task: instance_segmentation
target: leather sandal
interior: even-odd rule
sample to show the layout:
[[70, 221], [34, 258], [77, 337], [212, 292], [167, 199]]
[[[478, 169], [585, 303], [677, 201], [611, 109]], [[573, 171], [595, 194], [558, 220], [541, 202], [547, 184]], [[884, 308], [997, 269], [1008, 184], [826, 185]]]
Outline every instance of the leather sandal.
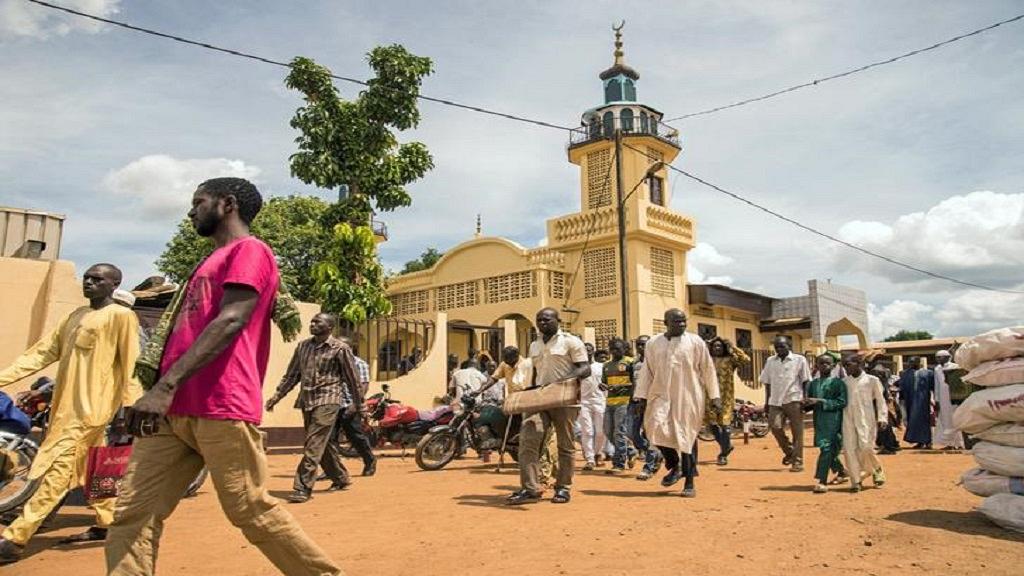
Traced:
[[554, 495], [551, 501], [556, 504], [562, 504], [570, 502], [571, 498], [570, 490], [568, 488], [560, 487], [555, 489]]
[[524, 489], [512, 493], [506, 500], [506, 505], [518, 505], [538, 502], [541, 494]]

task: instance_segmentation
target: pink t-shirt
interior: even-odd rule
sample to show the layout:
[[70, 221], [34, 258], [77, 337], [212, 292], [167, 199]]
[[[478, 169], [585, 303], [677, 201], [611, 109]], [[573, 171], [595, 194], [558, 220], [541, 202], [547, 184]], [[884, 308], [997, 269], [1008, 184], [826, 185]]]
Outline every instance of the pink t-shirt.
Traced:
[[199, 267], [189, 282], [174, 328], [168, 338], [161, 364], [161, 373], [166, 372], [191, 346], [210, 322], [217, 318], [226, 285], [248, 286], [258, 292], [259, 300], [250, 320], [230, 345], [216, 358], [197, 372], [180, 386], [169, 410], [168, 415], [191, 416], [222, 420], [238, 420], [260, 424], [262, 415], [262, 384], [266, 371], [270, 349], [271, 323], [274, 302], [279, 281], [278, 269], [271, 249], [257, 238], [250, 236], [235, 241], [214, 251]]

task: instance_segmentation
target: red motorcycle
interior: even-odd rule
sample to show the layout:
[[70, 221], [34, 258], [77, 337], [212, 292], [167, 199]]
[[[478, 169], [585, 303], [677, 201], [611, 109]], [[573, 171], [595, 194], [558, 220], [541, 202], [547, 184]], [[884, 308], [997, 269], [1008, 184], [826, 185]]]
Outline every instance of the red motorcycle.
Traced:
[[[413, 407], [404, 405], [398, 400], [392, 398], [389, 385], [382, 384], [382, 393], [375, 394], [366, 400], [366, 408], [369, 415], [368, 422], [363, 422], [364, 432], [371, 446], [381, 448], [388, 446], [405, 449], [415, 447], [423, 437], [435, 426], [447, 424], [453, 420], [454, 412], [450, 406], [443, 406], [431, 411], [418, 410]], [[354, 458], [359, 456], [343, 432], [339, 431], [339, 442], [342, 455], [349, 458]]]
[[[731, 435], [736, 436], [742, 436], [745, 424], [749, 426], [749, 433], [758, 438], [765, 437], [769, 432], [769, 425], [765, 407], [757, 405], [752, 402], [736, 399], [731, 422]], [[697, 436], [703, 441], [714, 441], [715, 437], [709, 426], [703, 426]]]

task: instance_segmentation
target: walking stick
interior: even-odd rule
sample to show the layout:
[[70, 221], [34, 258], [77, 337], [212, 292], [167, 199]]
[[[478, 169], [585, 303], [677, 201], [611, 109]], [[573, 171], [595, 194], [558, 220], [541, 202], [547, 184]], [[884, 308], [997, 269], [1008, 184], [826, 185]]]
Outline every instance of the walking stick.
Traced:
[[501, 447], [499, 451], [499, 460], [494, 473], [500, 473], [503, 465], [505, 451], [514, 415], [509, 415], [507, 422]]

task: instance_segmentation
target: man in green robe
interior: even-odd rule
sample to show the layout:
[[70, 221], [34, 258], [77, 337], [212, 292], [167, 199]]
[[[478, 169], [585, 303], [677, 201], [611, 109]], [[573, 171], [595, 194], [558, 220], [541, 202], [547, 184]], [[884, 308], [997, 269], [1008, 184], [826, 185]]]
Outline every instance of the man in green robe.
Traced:
[[830, 468], [842, 476], [845, 472], [838, 460], [842, 445], [841, 437], [843, 418], [843, 411], [847, 403], [846, 385], [842, 379], [830, 376], [836, 361], [829, 354], [822, 354], [815, 359], [818, 377], [810, 382], [803, 403], [805, 409], [813, 409], [814, 441], [820, 451], [816, 467], [815, 477], [818, 482], [814, 489], [815, 493], [827, 493], [828, 475]]

